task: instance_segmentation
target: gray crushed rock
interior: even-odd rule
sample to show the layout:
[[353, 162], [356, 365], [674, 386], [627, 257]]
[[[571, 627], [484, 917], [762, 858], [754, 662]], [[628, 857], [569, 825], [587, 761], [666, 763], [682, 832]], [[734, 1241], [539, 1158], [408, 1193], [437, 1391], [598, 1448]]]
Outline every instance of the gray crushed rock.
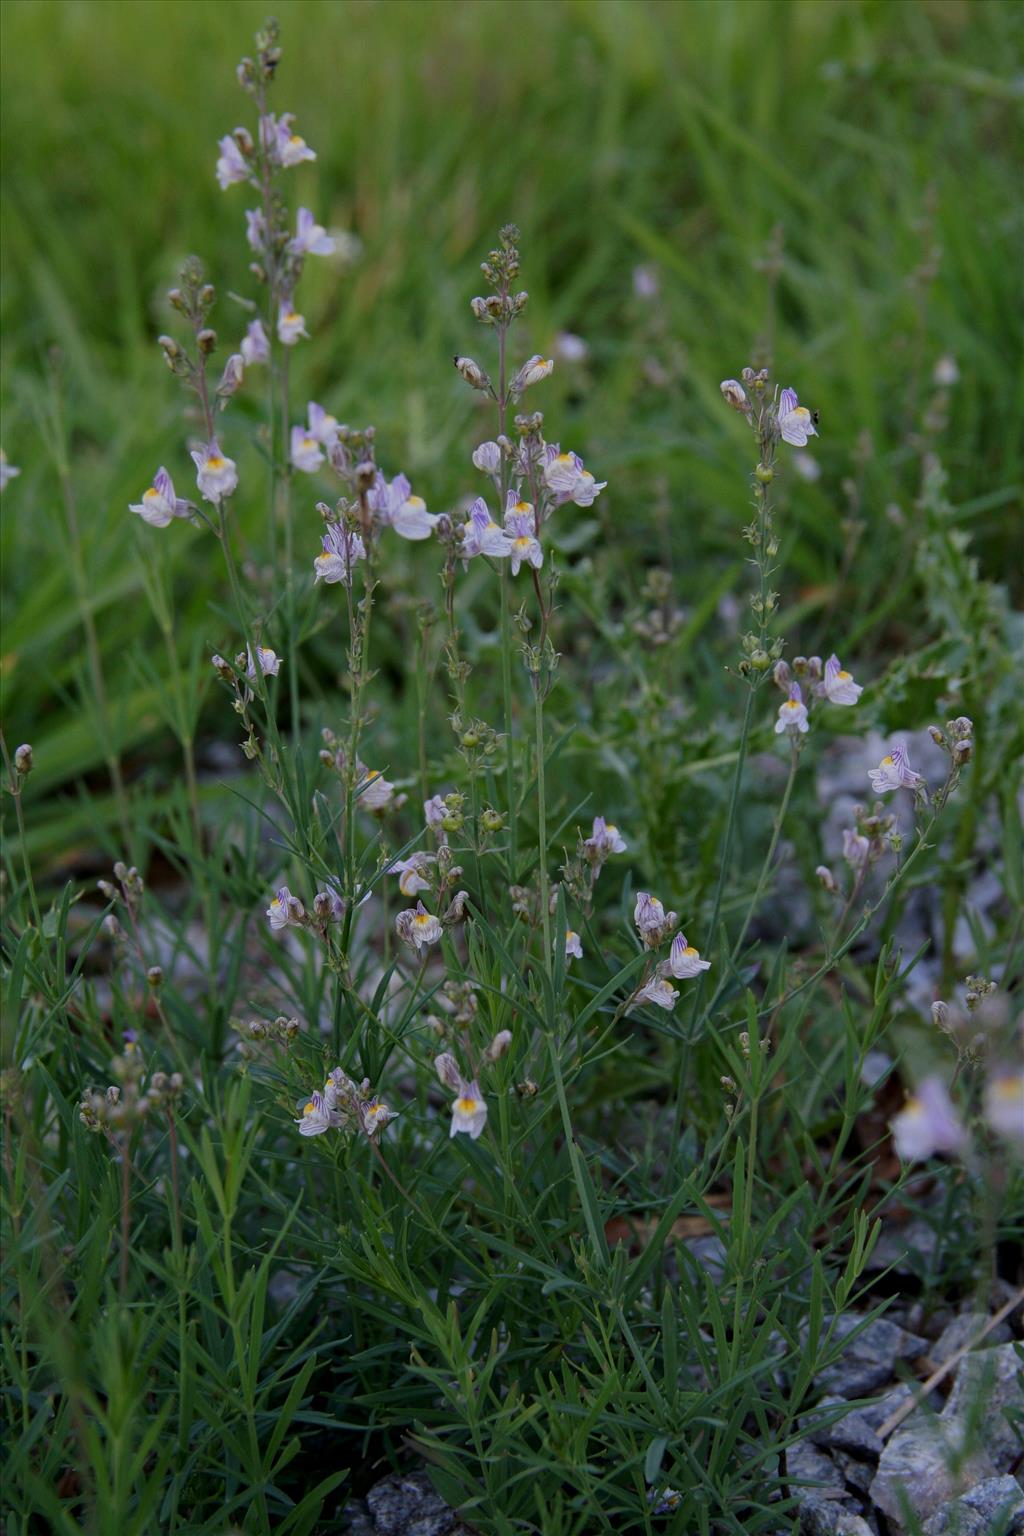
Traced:
[[998, 1472], [1008, 1472], [1024, 1452], [1024, 1347], [1010, 1342], [967, 1355], [957, 1369], [954, 1386], [941, 1416], [944, 1421], [976, 1425], [975, 1437], [983, 1441], [987, 1455]]
[[417, 1470], [407, 1473], [390, 1474], [373, 1486], [362, 1501], [355, 1501], [347, 1510], [350, 1536], [471, 1536], [447, 1503], [433, 1490], [426, 1472]]
[[[816, 1385], [827, 1392], [845, 1398], [856, 1398], [866, 1396], [892, 1381], [897, 1361], [910, 1361], [927, 1352], [927, 1341], [910, 1333], [884, 1318], [877, 1318], [852, 1339], [840, 1357], [816, 1376]], [[854, 1332], [861, 1320], [852, 1315], [838, 1319], [833, 1341], [845, 1338]]]
[[958, 1420], [931, 1416], [918, 1409], [894, 1432], [886, 1445], [870, 1490], [871, 1498], [897, 1532], [913, 1529], [913, 1520], [923, 1521], [949, 1502], [981, 1481], [995, 1476], [996, 1468], [984, 1450], [975, 1450], [968, 1446], [963, 1424]]
[[1024, 1492], [1014, 1476], [1004, 1475], [980, 1482], [966, 1493], [946, 1505], [929, 1519], [924, 1527], [924, 1536], [1024, 1536]]
[[[943, 1364], [975, 1339], [988, 1322], [988, 1314], [976, 1312], [965, 1312], [954, 1318], [942, 1332], [927, 1353], [935, 1366]], [[1012, 1340], [1012, 1331], [1005, 1320], [987, 1335], [978, 1348], [987, 1349]]]

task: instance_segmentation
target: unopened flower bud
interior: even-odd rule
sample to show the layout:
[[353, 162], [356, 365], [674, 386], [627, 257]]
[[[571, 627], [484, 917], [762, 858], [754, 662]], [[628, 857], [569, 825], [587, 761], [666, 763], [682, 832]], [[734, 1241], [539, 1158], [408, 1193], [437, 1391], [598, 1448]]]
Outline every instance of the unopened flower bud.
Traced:
[[107, 901], [117, 900], [117, 892], [114, 886], [110, 882], [101, 879], [97, 881], [97, 888]]
[[452, 900], [444, 914], [442, 919], [445, 924], [452, 924], [464, 921], [466, 914], [466, 907], [469, 897], [466, 891], [460, 890]]
[[223, 401], [234, 395], [244, 380], [244, 359], [240, 353], [235, 353], [228, 357], [221, 378], [216, 389], [216, 393]]
[[969, 737], [955, 742], [951, 752], [952, 762], [958, 767], [969, 761], [973, 753], [973, 742]]
[[932, 725], [927, 728], [930, 736], [933, 741], [938, 747], [946, 747], [946, 739], [944, 733], [937, 727]]
[[14, 764], [17, 774], [24, 779], [32, 770], [34, 765], [33, 758], [33, 750], [31, 745], [27, 743], [20, 744], [14, 754]]
[[836, 883], [831, 871], [825, 865], [819, 865], [815, 871], [816, 876], [823, 888], [831, 894], [834, 894], [837, 888]]
[[487, 1062], [492, 1063], [506, 1053], [512, 1042], [512, 1033], [508, 1030], [502, 1030], [495, 1035], [484, 1052], [484, 1057]]
[[245, 127], [236, 127], [233, 132], [233, 136], [242, 154], [248, 156], [252, 154], [254, 149], [254, 144], [251, 135]]
[[[168, 301], [172, 307], [181, 312], [185, 312], [187, 308], [185, 297], [179, 288], [173, 288], [168, 291], [167, 297]], [[161, 345], [164, 345], [164, 338], [160, 338]]]
[[519, 1096], [524, 1099], [531, 1099], [536, 1096], [539, 1091], [538, 1084], [532, 1080], [527, 1078], [516, 1085], [516, 1091]]
[[121, 937], [122, 933], [121, 925], [116, 917], [111, 913], [106, 916], [102, 921], [101, 928], [106, 937], [112, 940], [116, 940]]
[[456, 369], [464, 380], [472, 387], [479, 390], [487, 390], [491, 384], [487, 375], [472, 358], [457, 355], [453, 360]]
[[372, 487], [376, 478], [376, 465], [370, 460], [364, 460], [356, 466], [354, 478], [357, 490], [362, 493], [369, 491]]
[[788, 695], [792, 680], [792, 676], [788, 664], [783, 660], [778, 660], [773, 670], [773, 679], [775, 683], [782, 691]]
[[796, 676], [800, 677], [807, 674], [808, 666], [807, 658], [803, 656], [796, 656], [793, 662], [793, 670]]
[[147, 982], [151, 988], [156, 989], [162, 985], [164, 978], [162, 967], [155, 965], [147, 969]]
[[945, 1032], [948, 1028], [950, 1011], [947, 1003], [941, 1000], [937, 1000], [931, 1004], [931, 1016], [936, 1027]]
[[220, 655], [215, 653], [210, 659], [213, 667], [221, 678], [227, 681], [232, 681], [235, 676], [228, 662]]
[[477, 296], [472, 299], [470, 304], [471, 310], [475, 318], [482, 324], [488, 324], [492, 323], [492, 317], [489, 312], [487, 299], [483, 297]]
[[198, 334], [196, 339], [200, 353], [204, 355], [209, 355], [215, 350], [217, 343], [217, 334], [212, 328], [203, 328]]
[[720, 387], [723, 398], [733, 408], [742, 412], [749, 412], [750, 408], [749, 401], [745, 391], [740, 383], [734, 379], [728, 379], [721, 382]]

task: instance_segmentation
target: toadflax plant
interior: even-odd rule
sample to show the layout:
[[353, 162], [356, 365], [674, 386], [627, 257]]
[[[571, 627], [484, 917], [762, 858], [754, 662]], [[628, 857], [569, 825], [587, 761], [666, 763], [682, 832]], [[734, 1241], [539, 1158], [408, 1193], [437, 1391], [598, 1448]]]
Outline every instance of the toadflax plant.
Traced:
[[[270, 110], [281, 47], [270, 22], [237, 72], [253, 120], [221, 138], [215, 176], [229, 197], [242, 188], [253, 291], [227, 357], [212, 320], [218, 293], [195, 258], [168, 297], [181, 324], [159, 344], [190, 405], [193, 436], [175, 445], [130, 510], [154, 531], [190, 521], [220, 546], [231, 607], [211, 613], [212, 668], [240, 730], [238, 811], [216, 827], [194, 797], [191, 857], [167, 833], [161, 846], [197, 897], [198, 916], [176, 928], [135, 867], [121, 865], [73, 959], [74, 1014], [64, 992], [69, 894], [46, 928], [28, 868], [15, 964], [48, 1015], [74, 1017], [70, 1054], [32, 1079], [42, 1025], [28, 1009], [6, 1090], [19, 1150], [9, 1171], [17, 1283], [23, 1299], [9, 1347], [18, 1405], [23, 1518], [36, 1497], [54, 1509], [55, 1456], [74, 1468], [73, 1507], [97, 1529], [334, 1530], [349, 1490], [416, 1456], [471, 1527], [493, 1532], [776, 1531], [793, 1507], [785, 1457], [818, 1393], [813, 1378], [842, 1351], [836, 1321], [861, 1294], [873, 1241], [869, 1158], [853, 1133], [875, 1080], [864, 1073], [912, 967], [887, 940], [855, 967], [854, 948], [894, 918], [973, 756], [973, 726], [963, 714], [931, 734], [946, 767], [937, 783], [912, 767], [905, 732], [895, 731], [841, 832], [841, 861], [823, 846], [813, 775], [838, 733], [874, 722], [871, 681], [857, 682], [841, 632], [808, 657], [780, 599], [787, 528], [777, 489], [818, 430], [816, 415], [762, 366], [721, 384], [723, 403], [749, 432], [751, 620], [730, 663], [716, 751], [665, 701], [648, 711], [669, 768], [710, 776], [705, 826], [680, 790], [672, 813], [703, 858], [663, 859], [650, 840], [652, 753], [602, 715], [598, 692], [656, 700], [652, 657], [586, 599], [591, 544], [628, 514], [628, 496], [536, 409], [555, 363], [533, 349], [517, 228], [502, 227], [469, 308], [479, 344], [453, 360], [475, 415], [454, 507], [412, 483], [385, 434], [337, 420], [327, 387], [303, 402], [301, 280], [307, 260], [333, 255], [337, 238], [287, 198], [294, 167], [317, 160], [289, 113]], [[929, 1081], [895, 1119], [896, 1146], [907, 1159], [963, 1152], [972, 1111], [982, 1139], [1004, 1133], [1019, 1082], [1003, 1064], [971, 1108]], [[46, 1161], [55, 1142], [74, 1146], [80, 1276], [71, 1295], [50, 1233], [32, 1216], [71, 1199]], [[817, 930], [799, 942], [762, 924], [782, 878]], [[87, 1232], [91, 1186], [112, 1233], [113, 1287]], [[672, 637], [669, 582], [651, 573], [659, 618], [634, 633]], [[19, 817], [33, 753], [24, 745], [6, 766]], [[264, 545], [248, 547], [237, 514], [265, 500]], [[54, 1379], [62, 1381], [53, 1452], [38, 1449]], [[81, 971], [93, 951], [110, 977], [103, 1011]], [[263, 396], [251, 462], [251, 419], [237, 409], [255, 381]], [[72, 1321], [107, 1297], [87, 1346]], [[111, 1018], [125, 1043], [110, 1066]]]

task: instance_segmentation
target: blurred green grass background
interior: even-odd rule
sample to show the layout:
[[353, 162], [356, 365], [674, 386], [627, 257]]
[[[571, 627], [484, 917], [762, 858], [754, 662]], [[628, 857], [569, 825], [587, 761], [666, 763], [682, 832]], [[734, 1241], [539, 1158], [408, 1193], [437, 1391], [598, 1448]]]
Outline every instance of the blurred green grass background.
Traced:
[[[354, 269], [310, 264], [302, 299], [314, 338], [296, 351], [294, 399], [317, 398], [352, 423], [375, 421], [387, 470], [405, 468], [435, 511], [477, 486], [465, 454], [490, 429], [450, 367], [451, 354], [483, 345], [468, 312], [478, 262], [506, 219], [519, 223], [531, 306], [525, 341], [546, 352], [562, 329], [582, 335], [591, 349], [586, 365], [559, 367], [541, 403], [554, 429], [612, 483], [599, 506], [603, 559], [621, 601], [638, 591], [647, 563], [672, 563], [680, 602], [695, 603], [741, 558], [746, 440], [717, 393], [771, 330], [778, 374], [823, 414], [819, 481], [786, 484], [786, 598], [812, 617], [834, 605], [861, 654], [923, 644], [913, 553], [916, 460], [910, 436], [938, 356], [953, 355], [961, 373], [943, 446], [952, 499], [986, 574], [1019, 583], [1022, 385], [1020, 136], [1024, 11], [998, 1], [736, 0], [461, 3], [291, 0], [277, 7], [285, 46], [274, 106], [294, 111], [319, 160], [296, 173], [291, 190], [328, 225], [349, 228], [364, 245]], [[126, 512], [163, 461], [188, 485], [181, 396], [154, 343], [171, 322], [164, 296], [187, 252], [201, 255], [222, 296], [216, 317], [227, 342], [243, 328], [226, 290], [250, 294], [241, 187], [220, 193], [213, 175], [217, 138], [249, 115], [233, 69], [266, 13], [263, 4], [106, 0], [5, 0], [3, 26], [2, 445], [24, 472], [4, 493], [3, 715], [9, 744], [34, 742], [32, 849], [58, 855], [108, 837], [104, 739], [91, 700], [58, 477], [46, 446], [48, 349], [60, 346], [73, 493], [84, 540], [81, 591], [94, 616], [111, 696], [111, 724], [137, 795], [169, 793], [177, 773], [160, 704], [171, 668], [144, 592], [155, 551], [171, 586], [175, 650], [205, 678], [207, 654], [228, 639], [218, 561], [199, 533], [180, 526], [154, 536]], [[245, 530], [258, 541], [265, 513], [262, 473], [240, 430], [255, 431], [260, 401], [253, 395], [227, 429], [252, 493], [240, 499]], [[853, 495], [863, 528], [852, 578], [839, 588]], [[774, 307], [762, 261], [777, 229], [783, 245]], [[653, 302], [633, 293], [637, 265], [655, 268], [661, 290]], [[307, 554], [317, 548], [310, 493]], [[435, 593], [433, 566], [417, 583]]]

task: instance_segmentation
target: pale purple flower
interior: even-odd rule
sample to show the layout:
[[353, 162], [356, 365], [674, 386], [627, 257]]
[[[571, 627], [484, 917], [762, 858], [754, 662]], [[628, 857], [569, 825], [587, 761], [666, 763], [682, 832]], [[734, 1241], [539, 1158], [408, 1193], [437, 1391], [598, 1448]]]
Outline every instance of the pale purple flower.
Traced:
[[1014, 1073], [1003, 1072], [991, 1078], [987, 1084], [984, 1096], [984, 1114], [989, 1127], [1002, 1137], [1024, 1148], [1024, 1073], [1018, 1071]]
[[4, 451], [0, 448], [0, 493], [5, 489], [9, 481], [21, 474], [21, 468], [10, 464]]
[[246, 225], [246, 238], [251, 249], [258, 254], [264, 251], [266, 244], [266, 221], [262, 209], [250, 209], [245, 211]]
[[380, 770], [365, 770], [364, 776], [357, 788], [358, 800], [361, 808], [372, 811], [384, 810], [390, 805], [394, 797], [394, 784], [384, 778]]
[[877, 769], [868, 771], [873, 793], [880, 794], [901, 788], [918, 789], [924, 784], [923, 778], [910, 768], [908, 757], [904, 747], [898, 745], [882, 759]]
[[309, 334], [305, 327], [304, 317], [294, 309], [291, 303], [282, 301], [279, 308], [277, 327], [278, 337], [282, 344], [288, 346], [294, 346], [300, 338], [308, 339]]
[[438, 918], [428, 913], [422, 902], [418, 901], [415, 909], [409, 909], [398, 914], [395, 921], [396, 930], [400, 939], [405, 943], [418, 951], [438, 942], [442, 938], [443, 928]]
[[345, 914], [345, 901], [334, 887], [329, 886], [316, 893], [313, 906], [315, 916], [326, 922], [340, 922]]
[[308, 416], [309, 434], [318, 442], [328, 448], [337, 440], [338, 429], [339, 425], [336, 417], [328, 413], [317, 402], [311, 401], [308, 404]]
[[892, 1119], [891, 1128], [897, 1153], [903, 1161], [925, 1160], [936, 1153], [957, 1153], [967, 1145], [967, 1135], [957, 1116], [949, 1095], [940, 1077], [932, 1075], [921, 1082], [916, 1094], [907, 1099], [902, 1110]]
[[390, 527], [401, 537], [415, 542], [429, 538], [438, 520], [436, 515], [429, 513], [422, 498], [412, 494], [410, 483], [404, 474], [397, 475], [389, 483], [379, 472], [367, 496], [368, 504], [377, 522], [383, 527]]
[[682, 1494], [670, 1487], [666, 1487], [660, 1490], [650, 1489], [647, 1496], [647, 1501], [651, 1508], [651, 1513], [656, 1516], [674, 1512], [682, 1505]]
[[295, 1122], [298, 1126], [300, 1135], [308, 1137], [320, 1135], [341, 1124], [341, 1116], [337, 1111], [329, 1107], [324, 1094], [315, 1089], [307, 1100], [299, 1099], [298, 1104], [300, 1115]]
[[302, 425], [294, 425], [291, 430], [290, 451], [290, 462], [295, 469], [307, 473], [314, 473], [324, 464], [324, 454], [319, 442]]
[[335, 243], [323, 227], [315, 222], [312, 211], [300, 206], [297, 211], [297, 232], [295, 237], [288, 242], [287, 251], [294, 256], [310, 254], [326, 256], [335, 253]]
[[398, 1117], [398, 1112], [393, 1110], [378, 1097], [374, 1095], [373, 1099], [360, 1101], [359, 1106], [360, 1121], [365, 1135], [375, 1143], [382, 1132], [392, 1120]]
[[660, 293], [660, 281], [657, 269], [649, 265], [638, 265], [633, 270], [632, 278], [634, 294], [638, 297], [645, 300], [652, 300], [658, 297]]
[[626, 852], [627, 846], [616, 825], [607, 822], [604, 817], [598, 816], [593, 819], [592, 833], [583, 843], [584, 853], [589, 863], [601, 865], [613, 854]]
[[809, 727], [807, 706], [803, 703], [802, 693], [799, 684], [793, 683], [789, 690], [789, 697], [779, 708], [775, 729], [776, 734], [786, 733], [794, 736], [808, 732]]
[[425, 876], [430, 866], [436, 863], [436, 855], [423, 851], [415, 851], [406, 859], [395, 860], [388, 868], [387, 873], [399, 875], [399, 889], [404, 896], [411, 898], [431, 888], [431, 880]]
[[282, 886], [276, 891], [265, 913], [272, 931], [279, 931], [289, 926], [301, 926], [305, 915], [304, 908], [301, 902], [293, 896], [287, 886]]
[[486, 1123], [488, 1111], [476, 1080], [468, 1082], [460, 1077], [458, 1093], [452, 1104], [452, 1115], [450, 1131], [450, 1139], [457, 1134], [467, 1134], [474, 1141], [480, 1137]]
[[582, 460], [574, 452], [560, 453], [558, 445], [547, 445], [545, 452], [544, 481], [558, 504], [571, 501], [581, 507], [589, 507], [606, 486], [608, 482], [596, 482], [594, 475], [586, 470]]
[[233, 494], [238, 484], [237, 466], [233, 460], [224, 456], [215, 439], [198, 450], [192, 450], [191, 455], [197, 470], [197, 485], [204, 499], [215, 505]]
[[670, 951], [668, 966], [669, 973], [677, 979], [687, 979], [695, 977], [703, 971], [710, 969], [711, 963], [701, 959], [698, 950], [687, 943], [685, 936], [680, 933], [674, 938]]
[[293, 113], [283, 113], [279, 119], [273, 114], [268, 114], [260, 118], [260, 141], [271, 162], [286, 167], [297, 165], [303, 161], [316, 159], [316, 153], [306, 145], [306, 141], [300, 136], [292, 132]]
[[149, 525], [160, 528], [167, 526], [175, 518], [187, 518], [192, 508], [192, 503], [177, 497], [171, 478], [167, 470], [162, 465], [154, 477], [152, 485], [144, 492], [141, 503], [130, 504], [129, 510], [141, 517]]
[[520, 501], [514, 504], [514, 510], [507, 512], [505, 518], [505, 536], [508, 541], [512, 575], [517, 575], [523, 562], [535, 569], [540, 569], [543, 564], [543, 552], [535, 533], [535, 517], [533, 505]]
[[790, 388], [786, 388], [781, 391], [778, 402], [776, 423], [779, 433], [783, 440], [791, 445], [801, 447], [806, 446], [809, 437], [817, 434], [811, 413], [807, 408], [799, 405], [796, 392]]
[[448, 808], [442, 796], [435, 795], [424, 801], [424, 815], [427, 828], [444, 838], [443, 822], [448, 814]]
[[824, 664], [824, 680], [816, 690], [835, 705], [854, 705], [863, 691], [863, 687], [855, 683], [851, 674], [842, 668], [837, 656], [833, 653]]
[[816, 483], [821, 477], [822, 472], [820, 464], [809, 454], [804, 453], [796, 457], [792, 462], [798, 477], [811, 484]]
[[855, 871], [859, 871], [863, 869], [867, 862], [870, 850], [870, 843], [868, 838], [848, 828], [843, 830], [843, 857], [851, 868]]
[[354, 566], [366, 557], [365, 547], [358, 533], [348, 530], [340, 524], [330, 524], [322, 538], [322, 552], [314, 559], [315, 582], [322, 580], [327, 584], [340, 583], [347, 587], [350, 583]]
[[956, 359], [950, 355], [943, 355], [937, 359], [932, 372], [932, 381], [939, 388], [949, 388], [953, 386], [959, 381], [960, 373]]
[[508, 558], [512, 552], [510, 543], [503, 530], [493, 519], [483, 498], [477, 498], [469, 510], [471, 515], [463, 526], [463, 535], [460, 552], [463, 558], [467, 560], [480, 554], [494, 558]]
[[262, 364], [267, 362], [270, 354], [269, 341], [261, 321], [258, 317], [250, 323], [240, 345], [240, 351], [246, 365]]
[[335, 1067], [328, 1075], [324, 1085], [323, 1095], [328, 1109], [335, 1110], [342, 1104], [349, 1107], [358, 1102], [359, 1091], [355, 1083], [340, 1067]]
[[567, 363], [579, 363], [585, 361], [589, 353], [589, 347], [586, 341], [575, 333], [567, 332], [559, 332], [555, 339], [555, 351], [557, 356]]
[[510, 388], [513, 396], [518, 396], [527, 388], [549, 377], [555, 367], [553, 359], [545, 359], [539, 354], [535, 354], [520, 368], [512, 380]]
[[479, 445], [472, 455], [472, 461], [475, 467], [482, 472], [494, 477], [499, 476], [501, 464], [501, 450], [497, 442], [488, 441]]
[[678, 990], [671, 986], [659, 971], [654, 974], [636, 993], [630, 1003], [627, 1012], [646, 1003], [655, 1005], [669, 1012], [674, 1008], [678, 995]]
[[248, 180], [250, 174], [248, 165], [234, 136], [229, 134], [221, 138], [218, 142], [220, 153], [216, 163], [216, 174], [221, 190], [226, 190], [230, 185]]
[[281, 659], [272, 649], [256, 645], [256, 658], [254, 659], [251, 649], [247, 649], [247, 656], [246, 675], [252, 679], [256, 677], [256, 659], [259, 663], [260, 671], [264, 676], [270, 675], [274, 676], [278, 675], [281, 664]]
[[567, 963], [573, 958], [583, 958], [582, 944], [578, 933], [570, 929], [565, 934], [565, 959]]
[[647, 948], [656, 948], [668, 932], [672, 931], [677, 921], [677, 915], [674, 911], [666, 912], [660, 900], [643, 891], [638, 891], [634, 911], [634, 922]]

